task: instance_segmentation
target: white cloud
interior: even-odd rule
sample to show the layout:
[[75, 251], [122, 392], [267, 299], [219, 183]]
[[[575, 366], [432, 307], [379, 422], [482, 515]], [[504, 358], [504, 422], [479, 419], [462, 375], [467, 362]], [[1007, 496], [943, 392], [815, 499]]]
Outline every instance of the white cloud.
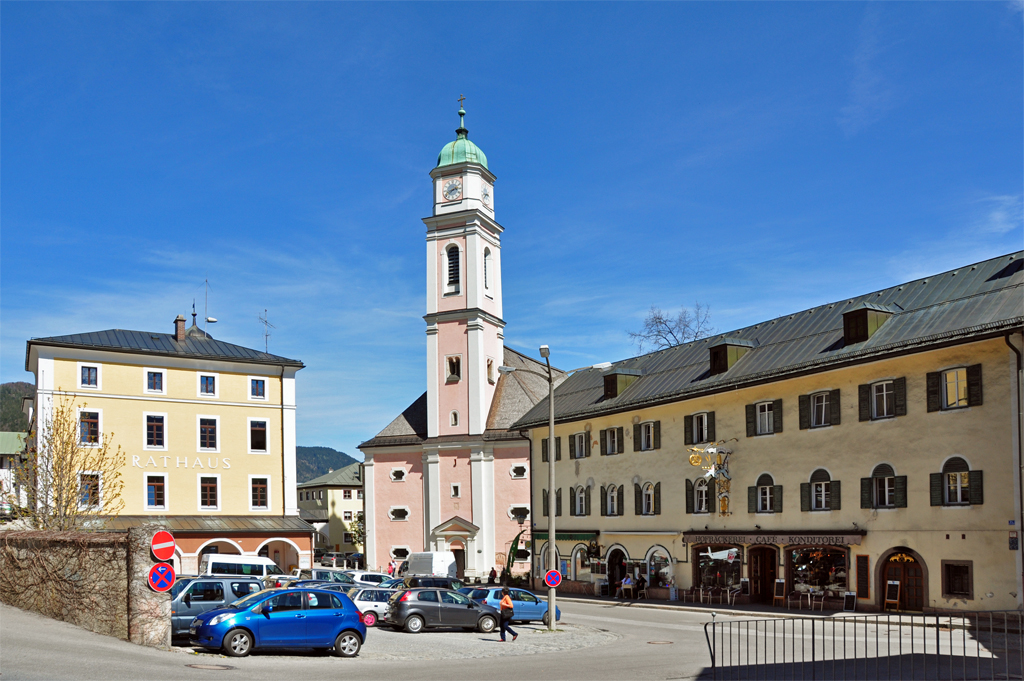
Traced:
[[983, 233], [1004, 234], [1021, 227], [1024, 222], [1024, 204], [1022, 204], [1022, 195], [992, 195], [980, 198], [975, 202], [980, 208], [975, 228]]
[[866, 10], [861, 26], [858, 44], [853, 57], [854, 75], [850, 85], [847, 103], [841, 108], [838, 123], [845, 134], [852, 135], [880, 120], [893, 106], [892, 87], [886, 82], [877, 60], [885, 49], [880, 44], [880, 34], [878, 10], [870, 5]]

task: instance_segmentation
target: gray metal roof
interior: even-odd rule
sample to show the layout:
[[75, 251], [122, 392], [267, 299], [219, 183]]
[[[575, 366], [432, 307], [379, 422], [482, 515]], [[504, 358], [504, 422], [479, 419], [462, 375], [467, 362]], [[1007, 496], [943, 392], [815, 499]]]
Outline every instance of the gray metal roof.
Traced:
[[326, 487], [342, 487], [346, 486], [355, 487], [360, 487], [364, 484], [361, 479], [361, 463], [357, 462], [297, 485], [299, 489], [325, 486]]
[[106, 517], [98, 516], [83, 520], [83, 524], [87, 529], [90, 523], [101, 523], [103, 530], [110, 531], [126, 530], [130, 528], [146, 524], [154, 524], [162, 526], [173, 533], [183, 533], [216, 534], [234, 532], [258, 533], [311, 532], [313, 527], [297, 516], [128, 516]]
[[[806, 310], [733, 331], [615, 363], [611, 369], [592, 369], [574, 373], [555, 391], [556, 419], [564, 421], [678, 400], [803, 373], [821, 371], [849, 363], [869, 361], [882, 356], [996, 335], [1024, 326], [1024, 251], [1020, 251], [893, 287]], [[867, 341], [844, 346], [842, 313], [866, 306], [876, 309], [882, 306], [894, 314]], [[721, 343], [723, 338], [749, 340], [754, 346], [724, 374], [709, 375], [709, 348]], [[604, 400], [603, 376], [619, 367], [641, 370], [642, 375], [617, 397]], [[546, 423], [548, 409], [546, 397], [510, 427], [516, 430]]]
[[32, 345], [100, 350], [135, 354], [169, 356], [182, 358], [214, 360], [255, 364], [280, 365], [303, 368], [303, 362], [216, 340], [197, 329], [199, 333], [188, 333], [184, 341], [176, 341], [174, 334], [115, 329], [101, 331], [31, 339], [27, 342], [26, 355], [26, 370], [29, 370], [29, 362]]

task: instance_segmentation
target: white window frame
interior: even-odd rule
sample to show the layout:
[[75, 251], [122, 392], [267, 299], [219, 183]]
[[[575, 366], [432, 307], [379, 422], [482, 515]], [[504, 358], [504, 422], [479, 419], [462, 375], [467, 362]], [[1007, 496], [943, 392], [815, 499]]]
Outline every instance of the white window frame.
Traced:
[[[197, 473], [196, 481], [197, 497], [197, 507], [199, 511], [204, 512], [212, 511], [217, 512], [221, 510], [223, 499], [221, 476], [219, 473]], [[212, 478], [217, 480], [217, 506], [202, 506], [202, 478]]]
[[[410, 507], [406, 506], [391, 506], [388, 511], [387, 516], [390, 522], [409, 522], [411, 516], [411, 512]], [[397, 510], [404, 510], [406, 513], [406, 517], [403, 519], [397, 519], [393, 517], [392, 513]]]
[[574, 503], [576, 507], [576, 516], [584, 516], [586, 510], [585, 501], [586, 487], [580, 486], [574, 492]]
[[[389, 477], [392, 482], [405, 482], [407, 478], [408, 472], [405, 467], [393, 467], [390, 471]], [[401, 478], [395, 478], [394, 474], [399, 471], [403, 474]], [[351, 492], [351, 490], [343, 490], [346, 492]], [[343, 496], [344, 498], [344, 491]]]
[[[169, 442], [168, 414], [160, 412], [143, 412], [142, 416], [143, 428], [142, 449], [146, 451], [168, 451], [169, 447]], [[164, 446], [152, 446], [148, 445], [148, 416], [158, 416], [163, 418], [163, 436]]]
[[[247, 490], [248, 498], [247, 502], [250, 512], [269, 512], [272, 508], [272, 476], [268, 474], [249, 474]], [[267, 485], [267, 505], [265, 508], [261, 507], [256, 507], [252, 505], [252, 490], [253, 480], [259, 478], [266, 479]], [[219, 493], [218, 500], [219, 502]]]
[[354, 518], [353, 511], [351, 510], [344, 510], [342, 520], [345, 522], [352, 522]]
[[618, 428], [613, 427], [606, 429], [606, 455], [618, 454]]
[[[963, 366], [944, 370], [941, 374], [942, 388], [942, 410], [953, 410], [966, 408], [968, 405], [967, 385], [967, 368]], [[954, 374], [955, 378], [954, 384], [957, 390], [957, 400], [955, 405], [949, 405], [949, 398], [948, 393], [949, 379], [947, 378], [950, 374]], [[962, 381], [964, 394], [962, 400], [959, 395], [961, 382], [959, 375], [962, 371], [963, 376]]]
[[825, 423], [825, 414], [826, 408], [830, 406], [829, 391], [821, 391], [810, 395], [811, 411], [811, 428], [817, 428], [826, 427], [831, 425], [831, 419]]
[[[342, 496], [343, 500], [352, 500], [354, 495], [352, 495], [352, 490], [350, 489], [343, 489], [342, 492]], [[348, 496], [345, 496], [347, 492]]]
[[[246, 443], [248, 453], [258, 455], [268, 455], [271, 453], [270, 446], [271, 439], [269, 426], [270, 422], [268, 418], [264, 417], [247, 417], [246, 426]], [[267, 449], [263, 450], [256, 450], [252, 449], [252, 442], [251, 435], [253, 422], [264, 422], [266, 425], [266, 443]], [[219, 423], [218, 425], [218, 448], [220, 442]]]
[[[707, 442], [708, 432], [708, 412], [700, 412], [692, 415], [693, 433], [693, 442], [696, 444]], [[698, 430], [698, 423], [700, 423], [700, 426]]]
[[581, 458], [585, 458], [587, 449], [588, 449], [589, 433], [585, 432], [577, 433], [572, 436], [575, 440], [575, 458], [579, 459]]
[[[875, 509], [896, 508], [895, 497], [895, 476], [877, 477], [872, 476], [873, 488], [872, 492]], [[879, 495], [879, 482], [881, 482], [884, 498], [880, 500]], [[889, 504], [889, 498], [893, 500]]]
[[[445, 296], [456, 296], [461, 294], [461, 284], [464, 274], [464, 269], [461, 254], [462, 249], [457, 243], [449, 242], [443, 249], [444, 258], [442, 275], [444, 284], [443, 288]], [[449, 260], [454, 250], [457, 259], [458, 275], [457, 279], [453, 284], [450, 280], [450, 267]]]
[[364, 489], [360, 488], [356, 490], [356, 496], [357, 500], [362, 500], [364, 499], [364, 495], [363, 490]]
[[[524, 463], [519, 463], [513, 464], [509, 467], [509, 472], [510, 478], [514, 480], [529, 479], [529, 468], [528, 464]], [[520, 477], [515, 474], [515, 468], [523, 468], [524, 472]]]
[[[945, 506], [968, 506], [972, 504], [969, 496], [970, 492], [969, 471], [957, 472], [943, 473], [943, 483], [944, 487], [943, 494]], [[952, 476], [956, 476], [957, 482], [960, 484], [950, 485]], [[955, 499], [951, 494], [951, 488], [955, 488], [956, 492]], [[967, 501], [962, 500], [966, 491]]]
[[654, 421], [648, 421], [640, 423], [641, 447], [641, 451], [649, 451], [654, 449]]
[[[390, 557], [395, 560], [407, 560], [410, 554], [410, 547], [407, 545], [398, 545], [396, 546], [391, 546], [389, 550]], [[395, 554], [396, 549], [405, 550], [406, 552], [406, 556], [400, 558], [397, 556]]]
[[608, 487], [607, 496], [606, 502], [607, 504], [606, 513], [607, 516], [618, 516], [618, 509], [620, 501], [618, 498], [618, 489], [616, 485], [613, 484]]
[[643, 485], [641, 489], [642, 495], [642, 515], [654, 515], [654, 484], [649, 482]]
[[[212, 415], [208, 415], [196, 414], [196, 449], [197, 453], [220, 453], [222, 440], [222, 430], [220, 426], [220, 416]], [[200, 447], [201, 419], [211, 419], [215, 420], [216, 436], [216, 448], [210, 449]]]
[[[265, 376], [247, 376], [246, 387], [247, 399], [250, 401], [261, 402], [265, 402], [269, 401], [269, 378]], [[264, 382], [264, 397], [254, 397], [252, 394], [252, 380], [259, 380]]]
[[[104, 439], [103, 420], [103, 408], [83, 407], [77, 407], [76, 440], [81, 448], [101, 448]], [[98, 442], [94, 443], [86, 443], [81, 441], [81, 415], [83, 412], [92, 413], [97, 413], [98, 417]]]
[[[454, 353], [456, 354], [445, 355], [443, 367], [445, 383], [456, 383], [462, 381], [465, 367], [463, 365], [463, 357], [461, 353]], [[459, 366], [459, 373], [456, 379], [452, 377], [456, 375], [449, 372], [449, 360], [457, 357]]]
[[[102, 382], [103, 364], [96, 362], [77, 362], [77, 369], [76, 383], [79, 389], [94, 391], [102, 391]], [[95, 368], [97, 375], [97, 384], [94, 386], [82, 384], [82, 368]]]
[[811, 483], [811, 509], [817, 511], [824, 511], [831, 510], [831, 503], [830, 492], [831, 480], [828, 481]]
[[757, 435], [763, 435], [774, 434], [774, 401], [762, 401], [755, 404], [757, 423]]
[[528, 527], [532, 517], [532, 512], [527, 504], [518, 503], [509, 505], [506, 511], [507, 517], [514, 522], [518, 522], [516, 517], [513, 511], [517, 508], [524, 508], [527, 512], [524, 523], [524, 527]]
[[[143, 380], [142, 390], [144, 394], [153, 395], [167, 395], [167, 370], [163, 368], [144, 367], [142, 372]], [[161, 390], [153, 390], [149, 389], [149, 373], [157, 373], [161, 374]]]
[[[895, 417], [895, 406], [894, 402], [895, 394], [894, 390], [895, 382], [891, 380], [880, 381], [871, 385], [871, 412], [872, 420], [881, 420]], [[878, 398], [880, 394], [883, 404], [883, 413], [879, 413], [878, 408]], [[882, 393], [878, 393], [878, 388], [882, 388]], [[884, 413], [886, 411], [891, 413]]]
[[450, 483], [450, 493], [451, 497], [456, 499], [461, 498], [461, 483]]
[[[83, 470], [78, 472], [77, 476], [78, 484], [76, 493], [77, 499], [78, 510], [83, 511], [99, 510], [102, 511], [103, 507], [103, 501], [104, 483], [101, 471]], [[86, 505], [81, 503], [82, 475], [97, 475], [99, 484], [98, 487], [97, 502], [95, 506]]]
[[345, 531], [347, 532], [343, 532], [343, 539], [342, 543], [348, 545], [354, 545], [354, 533]]
[[[146, 511], [162, 511], [167, 512], [169, 509], [169, 475], [166, 473], [161, 473], [144, 471], [143, 476], [143, 504]], [[148, 500], [148, 483], [150, 477], [163, 477], [164, 499], [164, 506], [150, 506]]]
[[[213, 372], [201, 372], [196, 373], [196, 381], [197, 397], [205, 399], [218, 399], [221, 385], [220, 374]], [[214, 387], [215, 389], [213, 394], [202, 392], [202, 377], [214, 377]]]
[[703, 478], [698, 479], [694, 486], [694, 505], [693, 512], [696, 514], [705, 514], [709, 513], [709, 495], [710, 491], [707, 479]]
[[775, 484], [773, 475], [772, 478], [772, 485], [758, 485], [757, 490], [758, 499], [757, 502], [757, 513], [774, 513], [774, 488]]

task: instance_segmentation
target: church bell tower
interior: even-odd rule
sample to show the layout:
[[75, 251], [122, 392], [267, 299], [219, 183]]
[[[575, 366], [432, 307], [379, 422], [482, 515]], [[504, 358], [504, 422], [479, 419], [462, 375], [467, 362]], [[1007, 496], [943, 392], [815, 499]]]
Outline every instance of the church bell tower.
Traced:
[[430, 175], [433, 183], [433, 213], [423, 220], [427, 228], [427, 361], [427, 437], [453, 435], [481, 435], [484, 431], [503, 355], [503, 336], [500, 239], [503, 228], [495, 221], [494, 176], [489, 170], [486, 156], [468, 137], [464, 109], [459, 109], [460, 122], [455, 139], [444, 146]]

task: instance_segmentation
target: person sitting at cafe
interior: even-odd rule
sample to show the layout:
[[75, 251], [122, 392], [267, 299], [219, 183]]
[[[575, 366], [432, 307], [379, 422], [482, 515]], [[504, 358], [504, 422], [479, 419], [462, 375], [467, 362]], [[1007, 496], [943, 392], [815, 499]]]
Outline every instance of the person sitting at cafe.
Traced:
[[636, 592], [638, 595], [647, 588], [647, 581], [644, 575], [641, 574], [638, 578], [636, 585]]
[[633, 587], [633, 582], [631, 577], [627, 574], [620, 583], [615, 595], [616, 598], [625, 598], [625, 589]]

